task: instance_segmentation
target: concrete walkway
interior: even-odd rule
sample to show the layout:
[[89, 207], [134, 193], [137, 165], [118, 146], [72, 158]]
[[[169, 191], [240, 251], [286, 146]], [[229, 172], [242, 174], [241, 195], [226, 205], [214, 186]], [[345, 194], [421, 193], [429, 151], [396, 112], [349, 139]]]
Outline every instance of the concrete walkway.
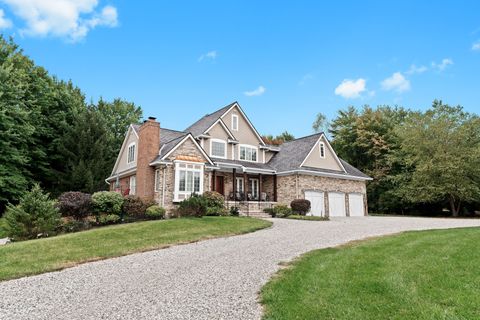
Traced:
[[392, 217], [367, 217], [363, 218], [341, 218], [323, 222], [273, 219], [274, 224], [272, 228], [245, 235], [210, 240], [85, 264], [64, 270], [0, 283], [0, 319], [69, 319], [260, 319], [261, 307], [257, 301], [259, 290], [279, 268], [279, 262], [291, 260], [301, 254], [314, 249], [335, 246], [353, 240], [411, 230], [480, 226], [480, 220], [466, 220]]

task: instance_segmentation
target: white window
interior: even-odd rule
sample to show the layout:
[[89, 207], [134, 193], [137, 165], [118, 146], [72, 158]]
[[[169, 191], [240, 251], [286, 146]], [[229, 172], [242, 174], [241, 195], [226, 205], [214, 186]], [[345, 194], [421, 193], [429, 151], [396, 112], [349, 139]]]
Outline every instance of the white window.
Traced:
[[199, 194], [203, 194], [203, 175], [204, 165], [196, 163], [176, 162], [175, 167], [175, 186], [174, 201], [181, 201], [189, 197], [192, 193]]
[[325, 158], [325, 144], [322, 142], [319, 143], [319, 148], [320, 156], [321, 158]]
[[211, 139], [211, 147], [210, 154], [212, 157], [225, 158], [226, 158], [226, 142], [222, 140], [218, 139]]
[[129, 195], [135, 195], [136, 193], [136, 176], [130, 176], [129, 183]]
[[160, 178], [160, 169], [156, 169], [155, 172], [155, 192], [157, 192], [161, 189], [160, 186], [161, 179]]
[[237, 177], [236, 180], [236, 191], [240, 193], [243, 193], [244, 191], [244, 178], [242, 177]]
[[232, 124], [231, 129], [235, 131], [238, 131], [238, 115], [234, 114], [232, 114]]
[[257, 148], [252, 146], [240, 145], [239, 150], [239, 159], [242, 160], [257, 162]]
[[128, 164], [134, 162], [135, 160], [135, 144], [133, 143], [129, 145], [127, 150], [128, 150], [127, 158], [127, 162]]

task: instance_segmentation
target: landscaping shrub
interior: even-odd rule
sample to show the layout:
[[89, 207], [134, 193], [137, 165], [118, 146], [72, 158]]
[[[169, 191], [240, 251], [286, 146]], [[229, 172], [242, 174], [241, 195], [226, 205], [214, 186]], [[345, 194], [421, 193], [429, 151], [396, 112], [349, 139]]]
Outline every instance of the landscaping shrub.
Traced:
[[294, 199], [290, 204], [290, 206], [293, 212], [300, 215], [305, 215], [309, 212], [311, 207], [311, 203], [309, 200], [303, 199]]
[[146, 209], [146, 213], [145, 214], [148, 219], [156, 220], [157, 219], [163, 219], [165, 216], [166, 211], [164, 208], [157, 205], [152, 205]]
[[234, 206], [233, 205], [230, 209], [230, 215], [233, 216], [239, 216], [240, 212], [239, 214], [239, 208]]
[[101, 191], [93, 194], [91, 200], [92, 198], [92, 204], [95, 211], [98, 214], [102, 213], [119, 215], [121, 212], [124, 199], [120, 193], [114, 192], [105, 191]]
[[274, 216], [280, 218], [287, 217], [292, 214], [292, 209], [290, 208], [286, 205], [276, 205], [273, 209]]
[[225, 207], [224, 206], [224, 196], [217, 192], [213, 191], [207, 191], [203, 193], [203, 197], [205, 197], [207, 204], [207, 211], [206, 215], [212, 216], [216, 216], [227, 215], [228, 213]]
[[265, 208], [264, 207], [263, 212], [269, 214], [273, 217], [275, 217], [275, 214], [273, 208]]
[[65, 216], [70, 216], [79, 221], [82, 220], [90, 214], [92, 209], [91, 195], [86, 193], [78, 192], [64, 192], [58, 199], [58, 203], [57, 205], [61, 214]]
[[207, 214], [208, 203], [205, 197], [194, 194], [187, 199], [186, 199], [179, 203], [178, 214], [183, 217], [201, 217]]
[[15, 206], [8, 204], [5, 216], [6, 223], [5, 224], [7, 235], [14, 240], [22, 240], [53, 235], [57, 232], [61, 222], [61, 215], [56, 205], [56, 201], [50, 199], [48, 193], [44, 193], [38, 184], [35, 184], [31, 190], [22, 197], [19, 204]]
[[72, 220], [70, 221], [64, 222], [62, 226], [62, 231], [65, 233], [76, 232], [86, 230], [90, 228], [91, 226], [90, 222], [86, 220]]
[[115, 224], [119, 222], [121, 218], [118, 215], [114, 214], [102, 214], [104, 215], [100, 215], [98, 219], [100, 225], [108, 225]]
[[133, 218], [140, 219], [145, 218], [145, 214], [148, 207], [152, 205], [151, 202], [144, 201], [140, 198], [137, 196], [133, 195], [129, 195], [124, 198], [124, 201], [122, 207], [122, 212], [128, 216]]

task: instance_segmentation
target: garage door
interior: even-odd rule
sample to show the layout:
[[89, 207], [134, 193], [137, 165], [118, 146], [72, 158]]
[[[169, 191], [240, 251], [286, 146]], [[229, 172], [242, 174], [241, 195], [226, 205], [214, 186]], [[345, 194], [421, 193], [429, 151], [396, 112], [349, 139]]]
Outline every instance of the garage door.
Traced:
[[365, 214], [365, 210], [364, 206], [363, 195], [358, 193], [350, 193], [349, 196], [349, 210], [350, 216], [364, 216]]
[[324, 194], [323, 192], [315, 191], [305, 191], [305, 199], [310, 201], [311, 203], [311, 209], [308, 215], [319, 216], [324, 216], [325, 214], [324, 198]]
[[343, 193], [333, 192], [329, 192], [328, 194], [329, 206], [329, 216], [334, 217], [342, 217], [346, 216], [345, 203], [345, 194]]

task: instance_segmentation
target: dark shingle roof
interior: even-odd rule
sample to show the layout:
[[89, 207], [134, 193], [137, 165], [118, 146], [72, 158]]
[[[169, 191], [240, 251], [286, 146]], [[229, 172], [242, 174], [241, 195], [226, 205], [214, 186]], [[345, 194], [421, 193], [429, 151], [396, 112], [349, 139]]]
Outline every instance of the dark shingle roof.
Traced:
[[164, 128], [160, 128], [160, 154], [152, 161], [156, 161], [161, 159], [176, 146], [188, 133], [183, 132]]
[[196, 122], [184, 130], [186, 132], [190, 132], [195, 137], [203, 133], [224, 114], [227, 110], [233, 106], [236, 102], [234, 102], [210, 114], [206, 115]]
[[322, 134], [323, 133], [318, 133], [312, 135], [296, 139], [285, 143], [280, 146], [280, 151], [272, 158], [268, 164], [278, 172], [302, 169], [305, 170], [320, 172], [325, 173], [330, 173], [353, 176], [367, 179], [371, 178], [342, 159], [339, 159], [345, 169], [346, 173], [343, 171], [301, 166], [301, 164]]
[[270, 170], [273, 172], [275, 170], [267, 163], [261, 163], [245, 161], [238, 160], [234, 160], [219, 158], [211, 157], [212, 161], [216, 163], [216, 162], [227, 163], [229, 164], [243, 166], [243, 167], [255, 169]]
[[312, 135], [300, 138], [284, 143], [280, 146], [280, 150], [268, 163], [279, 172], [284, 171], [294, 170], [299, 168], [301, 164], [308, 154], [322, 133], [318, 133]]

